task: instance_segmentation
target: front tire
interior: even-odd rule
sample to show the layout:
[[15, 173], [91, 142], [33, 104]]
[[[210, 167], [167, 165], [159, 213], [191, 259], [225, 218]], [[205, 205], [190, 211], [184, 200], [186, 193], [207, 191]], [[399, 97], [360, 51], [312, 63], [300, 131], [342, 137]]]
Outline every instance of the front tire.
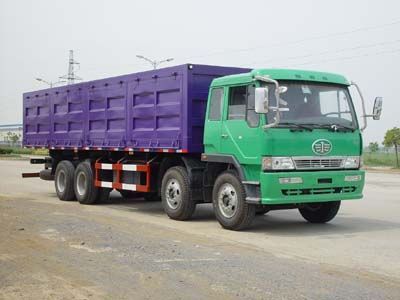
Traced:
[[190, 197], [189, 178], [188, 174], [185, 168], [180, 166], [169, 168], [162, 179], [161, 193], [162, 203], [165, 211], [170, 218], [176, 220], [186, 220], [190, 218], [193, 214], [195, 210], [196, 204]]
[[300, 213], [304, 219], [311, 223], [325, 223], [330, 221], [336, 216], [338, 212], [340, 207], [341, 201], [334, 201], [330, 202], [326, 202], [307, 204], [303, 207], [298, 209]]
[[246, 203], [246, 194], [243, 185], [236, 175], [236, 174], [230, 171], [226, 171], [219, 175], [214, 185], [213, 192], [213, 205], [216, 217], [223, 228], [233, 230], [241, 230], [247, 228], [252, 222], [255, 216], [256, 206]]
[[55, 184], [55, 188], [58, 198], [63, 201], [70, 201], [75, 199], [74, 188], [74, 175], [75, 167], [70, 161], [64, 160], [59, 162], [56, 169], [54, 180]]
[[89, 161], [84, 161], [79, 164], [75, 171], [74, 178], [74, 187], [75, 195], [80, 204], [92, 204], [96, 203], [99, 199], [99, 188], [94, 185], [94, 178], [93, 171], [91, 165]]

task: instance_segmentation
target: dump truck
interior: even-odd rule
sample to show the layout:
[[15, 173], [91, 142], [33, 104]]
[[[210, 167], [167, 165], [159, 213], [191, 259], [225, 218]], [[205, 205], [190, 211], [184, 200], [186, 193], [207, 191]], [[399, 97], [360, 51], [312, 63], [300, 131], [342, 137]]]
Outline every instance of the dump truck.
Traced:
[[[167, 215], [174, 220], [188, 220], [193, 216], [196, 206], [205, 203], [212, 203], [216, 218], [224, 229], [241, 230], [249, 226], [256, 215], [283, 209], [298, 209], [303, 218], [312, 223], [323, 223], [332, 220], [338, 212], [342, 200], [359, 199], [363, 196], [364, 176], [361, 158], [363, 146], [361, 132], [366, 128], [368, 116], [379, 120], [382, 107], [382, 97], [376, 97], [372, 115], [366, 115], [364, 99], [358, 86], [341, 75], [315, 71], [280, 69], [255, 69], [189, 64], [176, 66], [29, 92], [23, 94], [23, 145], [28, 148], [49, 148], [49, 157], [30, 160], [35, 164], [44, 164], [44, 169], [37, 173], [25, 173], [23, 177], [39, 177], [45, 180], [54, 180], [57, 197], [64, 201], [78, 200], [82, 204], [94, 204], [108, 198], [111, 191], [116, 190], [124, 197], [140, 197], [149, 201], [160, 200]], [[359, 124], [350, 92], [358, 93], [362, 110]]]

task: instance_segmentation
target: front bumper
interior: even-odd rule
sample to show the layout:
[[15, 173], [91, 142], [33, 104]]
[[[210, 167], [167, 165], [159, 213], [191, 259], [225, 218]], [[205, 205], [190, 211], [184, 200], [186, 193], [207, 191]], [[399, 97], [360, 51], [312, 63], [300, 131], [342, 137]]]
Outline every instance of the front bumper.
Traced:
[[[345, 200], [362, 198], [365, 178], [365, 172], [362, 170], [337, 170], [333, 171], [315, 171], [293, 172], [262, 172], [260, 175], [260, 199], [259, 203], [264, 204], [291, 204]], [[281, 184], [278, 178], [287, 178], [290, 177], [301, 177], [303, 182], [299, 183]], [[361, 180], [357, 181], [345, 181], [345, 176], [355, 176], [357, 175], [361, 176]]]

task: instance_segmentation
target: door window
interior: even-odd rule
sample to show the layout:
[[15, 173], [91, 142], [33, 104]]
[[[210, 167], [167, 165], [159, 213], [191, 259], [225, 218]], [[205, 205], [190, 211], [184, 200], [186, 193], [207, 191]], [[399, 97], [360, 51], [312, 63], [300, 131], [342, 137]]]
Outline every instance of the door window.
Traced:
[[259, 115], [255, 111], [255, 88], [252, 84], [247, 86], [239, 86], [230, 88], [230, 94], [228, 106], [228, 120], [246, 120], [249, 127], [258, 127], [259, 123]]
[[246, 109], [246, 103], [247, 87], [245, 86], [240, 86], [238, 87], [234, 87], [230, 88], [230, 94], [228, 108], [228, 119], [231, 120], [240, 120], [245, 119]]
[[221, 119], [222, 114], [223, 96], [223, 88], [214, 88], [216, 89], [212, 89], [211, 93], [210, 104], [209, 117], [207, 118], [211, 121], [220, 121]]

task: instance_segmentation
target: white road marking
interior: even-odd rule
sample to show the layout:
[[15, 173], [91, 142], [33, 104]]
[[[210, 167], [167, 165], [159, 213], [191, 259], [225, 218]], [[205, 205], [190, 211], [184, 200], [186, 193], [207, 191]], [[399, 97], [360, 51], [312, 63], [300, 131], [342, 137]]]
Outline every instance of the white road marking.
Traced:
[[111, 247], [95, 248], [90, 248], [90, 247], [86, 245], [76, 244], [70, 244], [69, 246], [72, 248], [78, 249], [85, 250], [91, 253], [100, 253], [109, 252], [113, 249]]
[[41, 232], [39, 235], [44, 238], [55, 241], [64, 242], [67, 240], [62, 236], [61, 237], [60, 233], [55, 229], [50, 228], [46, 230]]

